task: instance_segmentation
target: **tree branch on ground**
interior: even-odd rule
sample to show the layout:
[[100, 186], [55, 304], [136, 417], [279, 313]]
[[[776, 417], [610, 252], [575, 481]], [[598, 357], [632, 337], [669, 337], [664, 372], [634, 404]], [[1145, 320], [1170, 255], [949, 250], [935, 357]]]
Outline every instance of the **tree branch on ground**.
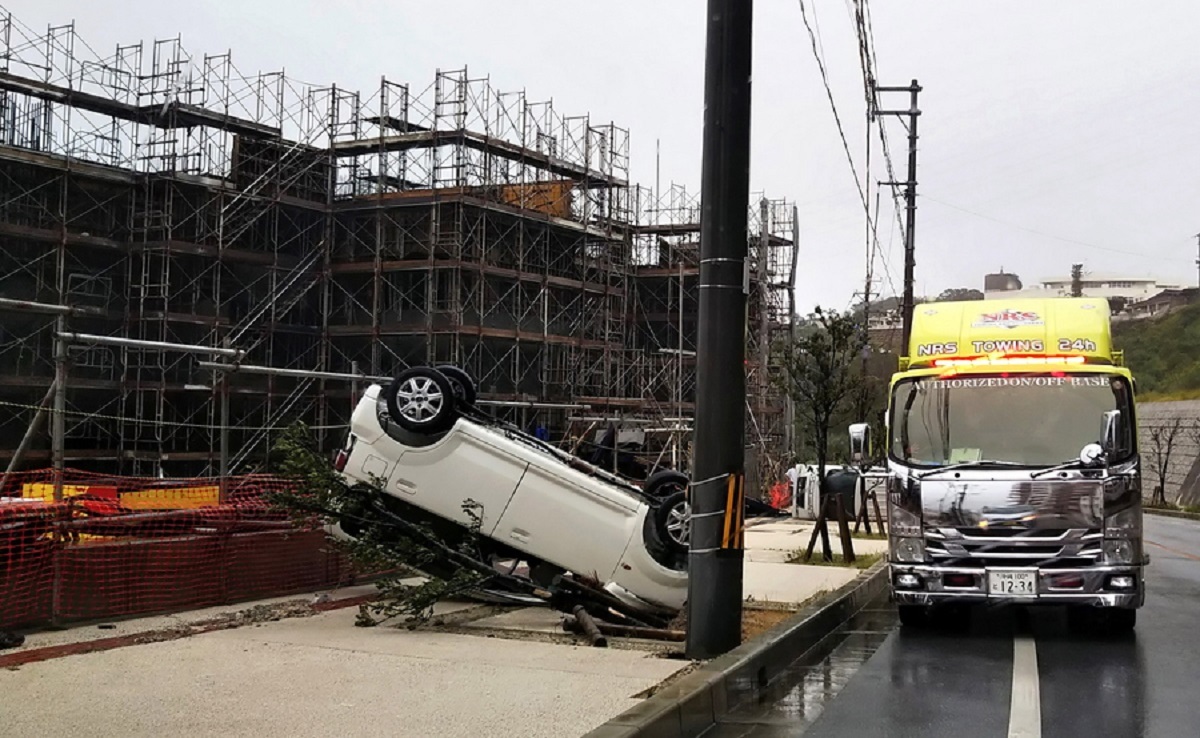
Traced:
[[[361, 606], [356, 625], [375, 626], [399, 617], [411, 628], [428, 621], [437, 602], [485, 586], [490, 577], [478, 568], [464, 562], [479, 556], [479, 527], [482, 521], [482, 507], [470, 499], [463, 501], [463, 511], [472, 523], [455, 542], [445, 540], [427, 526], [412, 522], [407, 533], [389, 519], [389, 497], [386, 492], [386, 480], [373, 478], [371, 483], [349, 485], [317, 448], [306, 426], [300, 424], [286, 430], [273, 449], [281, 474], [293, 481], [294, 487], [269, 494], [270, 503], [290, 514], [300, 524], [332, 525], [340, 523], [353, 529], [354, 541], [333, 540], [360, 572], [379, 575], [375, 582], [379, 595], [372, 603]], [[418, 576], [427, 580], [414, 586], [410, 581]]]

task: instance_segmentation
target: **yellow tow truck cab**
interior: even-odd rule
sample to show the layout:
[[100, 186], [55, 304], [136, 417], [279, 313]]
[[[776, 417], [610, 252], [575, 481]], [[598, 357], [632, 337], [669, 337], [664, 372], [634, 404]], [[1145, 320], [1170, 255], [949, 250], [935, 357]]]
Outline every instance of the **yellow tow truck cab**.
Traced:
[[[1098, 623], [1117, 630], [1133, 628], [1144, 597], [1141, 484], [1132, 375], [1112, 343], [1108, 302], [1097, 298], [1051, 298], [932, 303], [915, 306], [908, 352], [890, 381], [886, 439], [891, 591], [905, 626], [925, 625], [933, 608], [977, 604], [1066, 606], [1071, 624], [1089, 628]], [[852, 447], [865, 448], [863, 424], [852, 428]]]

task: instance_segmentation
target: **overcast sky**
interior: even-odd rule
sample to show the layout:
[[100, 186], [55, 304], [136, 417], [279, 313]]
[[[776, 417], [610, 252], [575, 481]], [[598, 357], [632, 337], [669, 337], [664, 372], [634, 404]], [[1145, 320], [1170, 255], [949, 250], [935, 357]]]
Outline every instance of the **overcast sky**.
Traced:
[[[916, 289], [920, 296], [951, 287], [982, 287], [983, 274], [1003, 267], [1030, 282], [1067, 274], [1075, 261], [1094, 273], [1124, 273], [1196, 284], [1196, 233], [1200, 231], [1200, 140], [1195, 126], [1200, 109], [1200, 59], [1194, 48], [1200, 3], [1184, 0], [1130, 3], [1113, 0], [874, 0], [871, 5], [880, 84], [902, 86], [915, 77], [921, 83]], [[633, 179], [653, 185], [656, 140], [661, 140], [662, 177], [700, 191], [705, 0], [610, 0], [602, 3], [559, 0], [393, 0], [389, 2], [282, 0], [108, 0], [0, 0], [23, 22], [38, 29], [75, 20], [79, 34], [104, 54], [120, 43], [177, 36], [194, 56], [232, 50], [235, 65], [244, 72], [280, 70], [309, 82], [373, 90], [382, 74], [424, 90], [438, 69], [469, 68], [502, 89], [525, 89], [531, 100], [552, 98], [559, 114], [584, 114], [631, 129]], [[755, 9], [754, 107], [752, 189], [797, 202], [802, 225], [798, 305], [845, 307], [862, 284], [865, 264], [864, 214], [796, 0], [758, 0]], [[864, 175], [866, 113], [850, 0], [806, 0], [859, 174]], [[880, 234], [888, 269], [876, 268], [884, 296], [901, 289], [903, 251], [886, 191]], [[907, 142], [899, 120], [886, 121], [897, 174], [903, 178]], [[872, 154], [871, 181], [884, 179], [877, 142]], [[885, 97], [886, 107], [905, 107], [904, 94]]]

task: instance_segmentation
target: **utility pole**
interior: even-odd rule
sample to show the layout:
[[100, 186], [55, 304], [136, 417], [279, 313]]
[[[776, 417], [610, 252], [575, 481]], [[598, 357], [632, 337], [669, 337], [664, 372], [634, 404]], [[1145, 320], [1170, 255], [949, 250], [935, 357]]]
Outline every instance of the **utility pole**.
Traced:
[[[918, 120], [920, 113], [918, 106], [918, 94], [922, 89], [915, 78], [908, 87], [875, 87], [876, 92], [901, 92], [906, 91], [910, 93], [910, 106], [909, 110], [891, 111], [877, 111], [875, 115], [886, 115], [909, 116], [908, 139], [909, 145], [907, 179], [904, 183], [906, 204], [905, 257], [904, 290], [902, 305], [903, 331], [902, 350], [907, 354], [911, 333], [913, 306], [913, 290], [915, 263], [916, 178], [918, 129]], [[887, 182], [891, 187], [902, 183]]]
[[1198, 287], [1200, 287], [1200, 232], [1195, 236], [1198, 240], [1198, 257], [1195, 262], [1198, 270]]
[[707, 22], [697, 365], [697, 391], [692, 474], [686, 656], [700, 661], [726, 653], [740, 644], [742, 619], [746, 393], [745, 370], [745, 343], [748, 270], [748, 218], [751, 102], [752, 0], [707, 0]]

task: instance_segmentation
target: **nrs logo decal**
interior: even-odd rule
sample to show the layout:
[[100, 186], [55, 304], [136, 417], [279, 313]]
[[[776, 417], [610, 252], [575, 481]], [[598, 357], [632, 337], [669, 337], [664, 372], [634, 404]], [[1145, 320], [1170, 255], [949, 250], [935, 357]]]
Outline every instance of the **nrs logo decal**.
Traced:
[[1003, 310], [998, 312], [983, 314], [973, 323], [973, 327], [1006, 328], [1010, 329], [1018, 327], [1043, 325], [1045, 321], [1036, 313], [1011, 310]]

